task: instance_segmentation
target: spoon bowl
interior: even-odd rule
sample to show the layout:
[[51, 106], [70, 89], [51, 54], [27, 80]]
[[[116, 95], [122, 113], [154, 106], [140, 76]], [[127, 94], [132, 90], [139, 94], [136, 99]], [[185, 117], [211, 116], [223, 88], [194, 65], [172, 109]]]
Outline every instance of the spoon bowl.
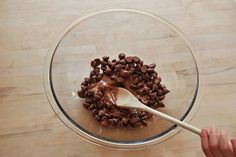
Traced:
[[134, 95], [127, 90], [123, 88], [118, 88], [116, 89], [117, 95], [116, 105], [120, 107], [131, 108], [141, 109], [156, 115], [161, 117], [164, 118], [164, 119], [174, 123], [179, 126], [183, 128], [199, 135], [200, 135], [201, 131], [200, 129], [193, 126], [177, 119], [168, 115], [153, 109], [143, 104], [139, 101], [138, 100]]

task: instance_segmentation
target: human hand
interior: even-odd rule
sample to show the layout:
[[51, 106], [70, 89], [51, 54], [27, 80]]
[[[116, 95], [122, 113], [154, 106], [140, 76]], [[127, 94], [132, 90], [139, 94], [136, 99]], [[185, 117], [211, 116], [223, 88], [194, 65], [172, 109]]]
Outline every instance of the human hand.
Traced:
[[228, 140], [227, 134], [225, 130], [220, 130], [217, 128], [213, 127], [209, 129], [202, 129], [201, 132], [201, 141], [202, 149], [206, 157], [236, 157], [236, 139]]

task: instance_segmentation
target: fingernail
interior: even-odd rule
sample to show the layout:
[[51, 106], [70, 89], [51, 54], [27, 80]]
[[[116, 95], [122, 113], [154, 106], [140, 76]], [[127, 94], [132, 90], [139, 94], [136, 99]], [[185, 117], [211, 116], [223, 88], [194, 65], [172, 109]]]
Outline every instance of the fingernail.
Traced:
[[206, 129], [202, 129], [201, 131], [202, 133], [206, 133], [208, 131]]
[[227, 134], [226, 130], [219, 130], [218, 136], [219, 135], [221, 137], [225, 137], [226, 136], [227, 138]]
[[212, 132], [216, 129], [213, 125], [211, 128], [210, 126], [209, 132]]
[[235, 139], [231, 139], [231, 143], [236, 144], [236, 137]]
[[206, 129], [202, 129], [201, 132], [200, 136], [203, 137], [203, 136], [207, 136], [208, 135], [208, 131]]
[[223, 128], [220, 132], [220, 134], [225, 135], [227, 134], [227, 131], [224, 129]]

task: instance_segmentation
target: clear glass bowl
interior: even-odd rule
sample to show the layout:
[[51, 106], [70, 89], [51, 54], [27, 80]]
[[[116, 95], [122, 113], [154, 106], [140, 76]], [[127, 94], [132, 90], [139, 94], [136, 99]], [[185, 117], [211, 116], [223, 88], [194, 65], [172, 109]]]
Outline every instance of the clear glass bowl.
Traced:
[[82, 105], [83, 100], [77, 96], [77, 92], [83, 79], [89, 75], [91, 60], [105, 55], [111, 58], [118, 58], [118, 54], [121, 52], [131, 56], [135, 55], [143, 59], [145, 64], [156, 63], [158, 73], [162, 78], [163, 82], [171, 92], [168, 93], [164, 101], [167, 107], [158, 109], [160, 111], [187, 122], [191, 119], [196, 111], [197, 107], [194, 103], [198, 92], [199, 80], [197, 65], [189, 42], [179, 30], [168, 22], [157, 16], [143, 11], [127, 9], [113, 9], [109, 10], [105, 10], [94, 13], [80, 19], [69, 25], [59, 36], [50, 50], [45, 64], [44, 79], [45, 87], [48, 98], [53, 109], [64, 124], [79, 135], [94, 143], [110, 147], [122, 149], [142, 148], [160, 142], [169, 138], [176, 134], [181, 129], [174, 124], [155, 116], [147, 127], [137, 128], [103, 128]]

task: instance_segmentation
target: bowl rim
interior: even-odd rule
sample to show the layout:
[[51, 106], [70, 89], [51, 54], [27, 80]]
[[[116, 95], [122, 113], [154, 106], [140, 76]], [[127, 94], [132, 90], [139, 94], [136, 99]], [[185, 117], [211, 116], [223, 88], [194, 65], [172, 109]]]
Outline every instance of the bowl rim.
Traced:
[[148, 16], [153, 18], [163, 23], [177, 34], [185, 43], [188, 47], [193, 58], [196, 70], [197, 78], [197, 83], [193, 97], [193, 98], [188, 109], [182, 117], [181, 120], [185, 122], [189, 122], [195, 115], [199, 107], [199, 104], [196, 104], [195, 100], [196, 100], [199, 90], [200, 82], [198, 65], [197, 64], [196, 58], [194, 55], [194, 50], [188, 39], [186, 37], [178, 28], [169, 22], [158, 16], [152, 13], [140, 10], [132, 9], [106, 9], [108, 10], [103, 10], [95, 12], [83, 17], [76, 20], [67, 26], [60, 34], [56, 39], [48, 51], [44, 66], [44, 75], [43, 79], [45, 92], [50, 105], [53, 110], [59, 119], [71, 130], [81, 137], [93, 143], [101, 146], [105, 146], [110, 148], [123, 149], [138, 149], [147, 147], [155, 144], [160, 143], [172, 137], [178, 133], [183, 129], [175, 125], [174, 125], [165, 131], [166, 133], [158, 137], [152, 138], [145, 141], [141, 140], [136, 142], [119, 142], [107, 140], [106, 138], [98, 138], [87, 132], [78, 128], [70, 119], [67, 114], [63, 113], [63, 109], [61, 108], [53, 90], [51, 76], [51, 68], [53, 60], [54, 55], [58, 47], [63, 38], [77, 25], [85, 20], [100, 14], [108, 13], [113, 12], [127, 12], [136, 13]]

